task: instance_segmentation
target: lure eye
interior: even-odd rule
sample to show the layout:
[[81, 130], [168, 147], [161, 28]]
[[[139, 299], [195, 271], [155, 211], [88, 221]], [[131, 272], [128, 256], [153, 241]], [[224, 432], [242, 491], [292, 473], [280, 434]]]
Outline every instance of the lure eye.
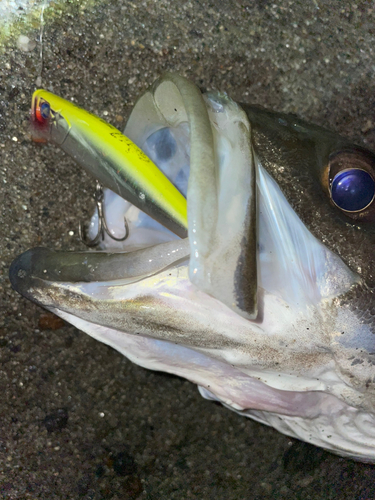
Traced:
[[334, 203], [343, 210], [350, 212], [356, 212], [365, 209], [371, 202], [374, 198], [375, 194], [375, 181], [368, 172], [357, 168], [345, 170], [335, 175], [331, 185], [331, 196]]
[[35, 111], [35, 117], [38, 122], [43, 123], [50, 117], [50, 111], [51, 111], [49, 103], [46, 101], [41, 100], [38, 104]]

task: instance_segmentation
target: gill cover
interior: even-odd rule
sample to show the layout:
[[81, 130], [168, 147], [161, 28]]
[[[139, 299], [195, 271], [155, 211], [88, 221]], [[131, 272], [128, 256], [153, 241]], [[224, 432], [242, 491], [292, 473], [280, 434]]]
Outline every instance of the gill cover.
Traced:
[[225, 94], [202, 94], [196, 86], [181, 76], [166, 73], [138, 100], [131, 114], [124, 133], [141, 148], [145, 137], [165, 127], [175, 128], [184, 123], [188, 125], [190, 132], [190, 173], [188, 187], [188, 224], [190, 251], [189, 278], [198, 288], [224, 303], [234, 311], [247, 319], [254, 319], [257, 315], [257, 238], [256, 223], [257, 217], [255, 165], [250, 141], [251, 133], [250, 124], [244, 111]]

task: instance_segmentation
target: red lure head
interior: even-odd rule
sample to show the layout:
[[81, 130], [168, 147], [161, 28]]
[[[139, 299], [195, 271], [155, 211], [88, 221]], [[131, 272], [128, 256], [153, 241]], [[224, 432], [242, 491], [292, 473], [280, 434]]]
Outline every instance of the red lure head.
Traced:
[[50, 121], [51, 115], [51, 110], [50, 105], [47, 101], [37, 95], [33, 100], [32, 104], [31, 115], [31, 119], [32, 137], [33, 141], [38, 142], [47, 142], [47, 139]]

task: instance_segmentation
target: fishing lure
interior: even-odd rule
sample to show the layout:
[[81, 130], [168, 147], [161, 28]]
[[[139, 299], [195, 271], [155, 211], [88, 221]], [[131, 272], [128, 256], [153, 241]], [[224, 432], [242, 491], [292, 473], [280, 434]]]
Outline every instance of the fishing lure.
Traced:
[[183, 238], [187, 236], [187, 205], [185, 197], [179, 191], [140, 148], [112, 125], [66, 100], [47, 91], [41, 89], [34, 92], [32, 99], [31, 121], [33, 139], [38, 142], [50, 142], [58, 146], [104, 186], [110, 189], [137, 207], [177, 235]]

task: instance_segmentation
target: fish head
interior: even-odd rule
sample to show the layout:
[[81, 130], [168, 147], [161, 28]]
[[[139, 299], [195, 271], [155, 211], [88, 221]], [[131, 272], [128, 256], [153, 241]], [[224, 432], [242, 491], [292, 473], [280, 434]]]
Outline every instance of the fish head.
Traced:
[[246, 105], [239, 105], [222, 93], [201, 94], [196, 87], [177, 75], [165, 74], [137, 101], [124, 133], [144, 151], [183, 193], [187, 193], [189, 230], [187, 239], [180, 239], [110, 191], [104, 193], [109, 226], [122, 234], [124, 213], [129, 223], [130, 236], [123, 244], [106, 238], [99, 252], [56, 252], [46, 249], [32, 249], [19, 256], [10, 268], [12, 286], [21, 294], [39, 304], [146, 368], [170, 372], [196, 383], [204, 397], [218, 401], [237, 412], [273, 426], [280, 431], [350, 458], [375, 462], [375, 298], [374, 217], [375, 155], [324, 129], [304, 123], [293, 116], [277, 114]]

